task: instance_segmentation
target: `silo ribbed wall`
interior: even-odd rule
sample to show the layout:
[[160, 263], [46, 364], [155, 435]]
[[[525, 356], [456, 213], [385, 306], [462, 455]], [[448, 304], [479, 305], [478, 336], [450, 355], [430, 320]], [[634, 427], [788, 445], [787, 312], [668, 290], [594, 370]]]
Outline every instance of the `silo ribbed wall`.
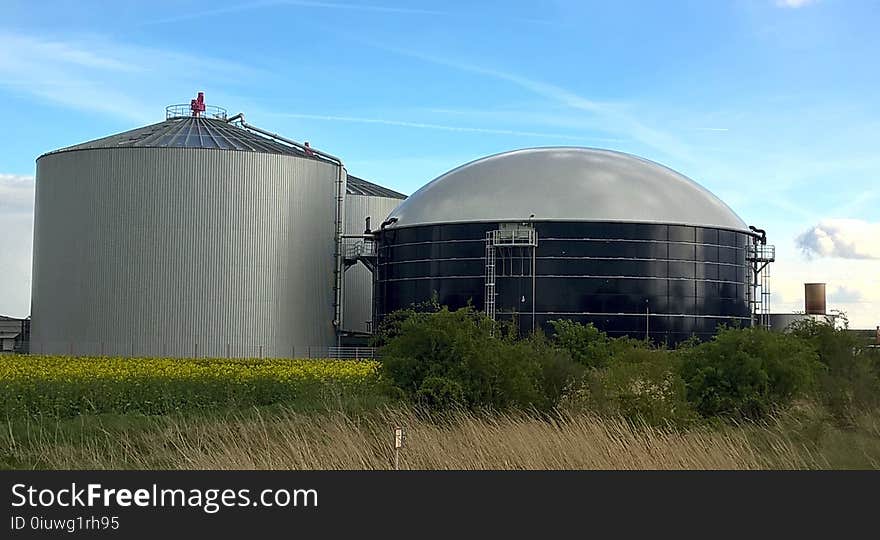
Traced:
[[[344, 303], [344, 330], [354, 332], [371, 332], [373, 289], [373, 275], [363, 264], [357, 264], [348, 269], [345, 276]], [[394, 208], [400, 204], [403, 200], [394, 198], [351, 194], [347, 194], [345, 200], [346, 204], [345, 213], [345, 226], [346, 234], [362, 234], [365, 229], [365, 217], [371, 217], [371, 227], [376, 229]]]
[[306, 348], [334, 344], [333, 313], [334, 225], [337, 168], [330, 164], [300, 157], [254, 152], [181, 148], [121, 148], [84, 150], [48, 154], [37, 161], [36, 203], [32, 311], [32, 352], [184, 357], [197, 356], [225, 357], [284, 356], [304, 354]]

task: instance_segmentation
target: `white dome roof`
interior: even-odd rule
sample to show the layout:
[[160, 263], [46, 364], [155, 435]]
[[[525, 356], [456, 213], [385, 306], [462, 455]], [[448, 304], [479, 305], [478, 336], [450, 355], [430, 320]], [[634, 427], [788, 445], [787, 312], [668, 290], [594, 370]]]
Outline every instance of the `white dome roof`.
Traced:
[[536, 221], [594, 221], [639, 222], [694, 225], [748, 231], [747, 225], [723, 202], [703, 187], [675, 171], [648, 160], [616, 151], [570, 147], [549, 147], [518, 150], [489, 156], [464, 165], [442, 175], [418, 190], [392, 212], [388, 218], [398, 218], [395, 227], [441, 223], [521, 221], [533, 214]]

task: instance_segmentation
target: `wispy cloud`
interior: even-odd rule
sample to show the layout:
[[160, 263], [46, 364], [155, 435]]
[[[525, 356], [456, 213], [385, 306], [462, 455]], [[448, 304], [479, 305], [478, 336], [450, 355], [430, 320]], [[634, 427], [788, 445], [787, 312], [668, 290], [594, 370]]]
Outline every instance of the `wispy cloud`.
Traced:
[[198, 20], [225, 15], [230, 15], [259, 9], [275, 7], [286, 4], [285, 0], [266, 0], [264, 1], [249, 2], [227, 6], [203, 9], [197, 12], [185, 13], [155, 19], [147, 20], [140, 23], [144, 26]]
[[816, 2], [816, 0], [776, 0], [776, 5], [780, 7], [786, 8], [797, 9]]
[[[472, 10], [443, 10], [413, 7], [379, 5], [373, 4], [316, 1], [306, 0], [263, 0], [232, 5], [156, 19], [144, 22], [145, 25], [163, 24], [204, 19], [208, 17], [213, 17], [269, 8], [287, 7], [368, 13], [426, 16], [454, 17], [459, 18], [472, 17]], [[536, 18], [511, 16], [505, 18], [534, 24], [553, 25], [559, 25], [554, 21]]]
[[0, 174], [0, 250], [0, 314], [22, 317], [28, 315], [30, 302], [30, 285], [33, 227], [34, 177], [9, 174]]
[[580, 95], [572, 91], [554, 84], [530, 78], [514, 73], [425, 54], [409, 49], [402, 49], [368, 41], [363, 42], [368, 45], [400, 55], [439, 65], [504, 81], [528, 91], [538, 96], [592, 116], [604, 131], [626, 136], [673, 157], [693, 162], [694, 156], [689, 146], [673, 135], [645, 124], [624, 110]]
[[876, 188], [870, 188], [861, 192], [850, 198], [844, 203], [832, 209], [829, 213], [833, 215], [857, 215], [857, 213], [865, 209], [876, 205], [876, 201], [880, 200], [880, 189]]
[[834, 257], [848, 259], [880, 259], [880, 223], [874, 223], [852, 219], [830, 219], [822, 221], [797, 237], [796, 244], [808, 257]]
[[829, 301], [835, 303], [860, 303], [865, 301], [862, 292], [855, 288], [846, 286], [838, 286], [833, 291], [828, 294]]
[[703, 131], [724, 132], [728, 132], [730, 128], [716, 127], [695, 127], [694, 130]]
[[[495, 126], [495, 125], [540, 126], [544, 131], [548, 128], [561, 129], [576, 133], [583, 133], [588, 137], [609, 142], [619, 143], [631, 141], [627, 136], [601, 137], [597, 133], [607, 133], [604, 124], [592, 115], [573, 112], [565, 105], [557, 104], [549, 104], [537, 108], [532, 100], [526, 103], [487, 109], [465, 108], [447, 108], [425, 107], [411, 109], [410, 114], [439, 116], [470, 121], [476, 121]], [[626, 108], [624, 104], [609, 102], [600, 102], [601, 106], [610, 108]]]
[[[0, 87], [12, 92], [29, 95], [42, 100], [78, 110], [100, 113], [141, 123], [154, 120], [157, 112], [150, 107], [160, 107], [162, 93], [188, 94], [207, 82], [234, 84], [236, 80], [259, 75], [259, 70], [220, 60], [194, 56], [170, 50], [133, 46], [93, 36], [71, 39], [40, 38], [28, 35], [0, 32]], [[160, 84], [164, 89], [160, 92], [155, 91]]]
[[463, 132], [545, 138], [582, 141], [615, 141], [616, 139], [593, 138], [570, 134], [504, 129], [452, 125], [373, 118], [311, 114], [305, 113], [269, 113], [277, 116], [289, 118], [308, 119], [323, 121], [328, 121], [384, 125], [408, 128], [438, 130], [456, 132]]

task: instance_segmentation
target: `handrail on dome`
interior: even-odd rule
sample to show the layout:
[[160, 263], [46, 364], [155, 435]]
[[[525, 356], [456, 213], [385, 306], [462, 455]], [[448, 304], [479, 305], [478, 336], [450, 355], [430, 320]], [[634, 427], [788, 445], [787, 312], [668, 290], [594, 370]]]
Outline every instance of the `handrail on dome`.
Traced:
[[[166, 107], [166, 120], [174, 118], [187, 117], [195, 116], [193, 112], [191, 104], [175, 104]], [[204, 105], [205, 109], [203, 113], [201, 113], [201, 117], [223, 120], [227, 120], [227, 109], [218, 106], [208, 105]]]

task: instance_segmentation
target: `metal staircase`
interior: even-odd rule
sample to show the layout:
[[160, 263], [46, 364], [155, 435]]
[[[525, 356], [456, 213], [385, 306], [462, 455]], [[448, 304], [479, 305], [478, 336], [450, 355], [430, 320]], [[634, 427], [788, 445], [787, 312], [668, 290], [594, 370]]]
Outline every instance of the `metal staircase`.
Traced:
[[361, 261], [371, 273], [374, 273], [376, 268], [377, 254], [375, 241], [367, 239], [353, 241], [347, 239], [344, 248], [344, 268], [345, 270]]
[[770, 329], [770, 273], [769, 264], [775, 261], [775, 246], [764, 243], [756, 238], [747, 248], [747, 259], [751, 267], [751, 273], [748, 294], [751, 311], [751, 326], [759, 326]]

